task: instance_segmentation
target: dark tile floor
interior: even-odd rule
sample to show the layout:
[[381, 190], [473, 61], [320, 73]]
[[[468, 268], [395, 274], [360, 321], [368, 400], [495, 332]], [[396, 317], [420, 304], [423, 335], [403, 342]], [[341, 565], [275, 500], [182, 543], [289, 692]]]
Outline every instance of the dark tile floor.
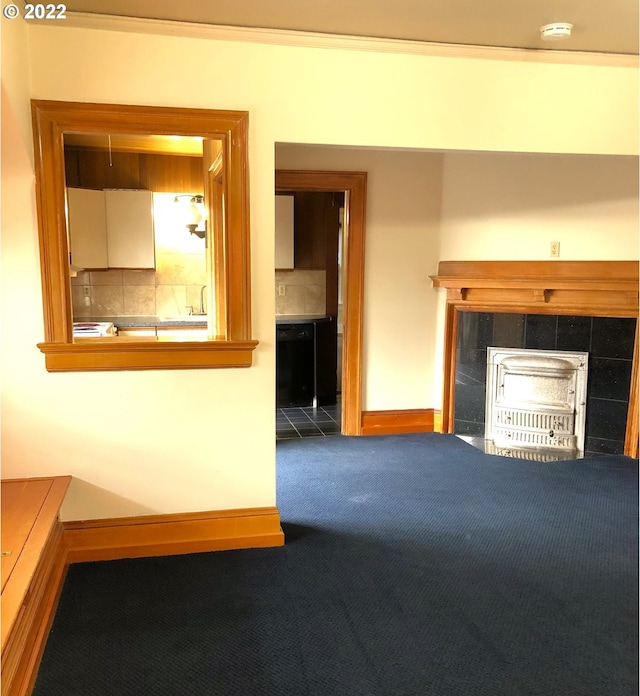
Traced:
[[287, 439], [340, 434], [340, 425], [341, 417], [339, 401], [336, 405], [329, 405], [317, 408], [309, 407], [300, 407], [280, 408], [276, 409], [276, 439]]

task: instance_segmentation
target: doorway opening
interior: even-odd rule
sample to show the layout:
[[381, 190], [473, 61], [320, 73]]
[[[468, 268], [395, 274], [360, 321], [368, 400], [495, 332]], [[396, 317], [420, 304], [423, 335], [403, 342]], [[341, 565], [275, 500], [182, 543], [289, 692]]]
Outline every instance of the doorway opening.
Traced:
[[[340, 316], [342, 332], [342, 345], [340, 351], [341, 379], [337, 389], [341, 395], [339, 413], [340, 432], [344, 435], [361, 435], [362, 391], [362, 332], [366, 185], [366, 172], [333, 172], [286, 170], [276, 170], [275, 194], [293, 194], [299, 192], [315, 192], [336, 193], [344, 196], [341, 241], [341, 278], [340, 287], [342, 311]], [[336, 296], [339, 290], [336, 282]], [[338, 417], [335, 411], [333, 418]], [[336, 323], [338, 318], [336, 310]]]

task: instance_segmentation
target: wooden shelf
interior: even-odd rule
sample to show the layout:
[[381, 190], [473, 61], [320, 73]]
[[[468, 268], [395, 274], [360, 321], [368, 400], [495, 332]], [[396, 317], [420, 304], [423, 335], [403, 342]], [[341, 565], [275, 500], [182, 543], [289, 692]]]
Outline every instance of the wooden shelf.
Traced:
[[584, 314], [608, 316], [638, 316], [638, 262], [632, 261], [444, 261], [439, 264], [438, 274], [431, 277], [434, 287], [447, 288], [447, 300], [460, 309], [503, 311], [533, 311], [544, 313]]

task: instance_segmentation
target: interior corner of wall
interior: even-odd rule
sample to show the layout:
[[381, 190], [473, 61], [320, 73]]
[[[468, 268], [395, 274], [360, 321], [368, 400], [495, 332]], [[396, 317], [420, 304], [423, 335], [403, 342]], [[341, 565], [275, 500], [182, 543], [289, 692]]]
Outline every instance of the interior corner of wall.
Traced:
[[32, 164], [34, 160], [32, 144], [31, 121], [31, 64], [29, 46], [29, 35], [27, 22], [22, 19], [13, 20], [3, 19], [1, 27], [1, 48], [2, 116], [3, 122], [9, 112], [13, 117]]

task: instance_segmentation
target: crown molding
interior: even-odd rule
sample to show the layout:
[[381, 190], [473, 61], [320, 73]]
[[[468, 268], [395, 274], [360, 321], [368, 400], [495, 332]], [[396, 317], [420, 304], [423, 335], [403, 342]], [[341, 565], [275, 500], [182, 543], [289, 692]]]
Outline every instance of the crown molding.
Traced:
[[640, 58], [636, 55], [554, 50], [540, 50], [426, 42], [283, 30], [215, 25], [68, 11], [65, 22], [34, 20], [28, 24], [171, 36], [205, 40], [228, 41], [310, 48], [318, 48], [441, 57], [540, 63], [546, 63], [638, 68]]

